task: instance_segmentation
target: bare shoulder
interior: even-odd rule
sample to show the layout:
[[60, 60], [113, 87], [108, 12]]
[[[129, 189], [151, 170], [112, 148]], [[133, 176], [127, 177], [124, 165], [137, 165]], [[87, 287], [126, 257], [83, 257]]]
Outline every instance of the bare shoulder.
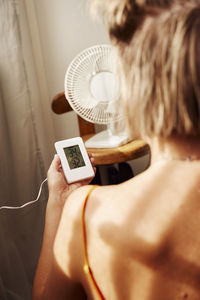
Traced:
[[62, 214], [55, 241], [54, 246], [54, 254], [57, 262], [59, 266], [65, 274], [69, 278], [75, 279], [79, 277], [79, 265], [83, 263], [82, 249], [81, 240], [82, 242], [81, 229], [81, 214], [84, 200], [91, 186], [83, 186], [72, 192], [68, 198], [65, 204]]
[[54, 252], [56, 260], [59, 266], [68, 278], [79, 279], [82, 275], [82, 270], [79, 266], [83, 266], [84, 262], [83, 251], [82, 228], [82, 222], [81, 224], [83, 208], [86, 198], [89, 192], [89, 197], [88, 202], [85, 213], [86, 223], [90, 223], [90, 219], [97, 208], [98, 209], [104, 206], [103, 203], [107, 200], [112, 198], [115, 193], [116, 187], [105, 187], [95, 186], [94, 190], [90, 192], [93, 186], [89, 185], [78, 188], [72, 193], [67, 200], [64, 207], [61, 219], [56, 236], [54, 247]]

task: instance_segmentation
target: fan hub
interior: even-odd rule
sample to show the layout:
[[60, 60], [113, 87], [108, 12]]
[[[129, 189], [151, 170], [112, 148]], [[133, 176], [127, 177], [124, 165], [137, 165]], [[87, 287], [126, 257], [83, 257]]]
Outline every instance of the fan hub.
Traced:
[[92, 97], [98, 101], [96, 102], [106, 102], [106, 103], [114, 101], [119, 98], [119, 91], [118, 82], [116, 77], [115, 74], [109, 71], [102, 71], [95, 74], [91, 77], [90, 84], [90, 92]]

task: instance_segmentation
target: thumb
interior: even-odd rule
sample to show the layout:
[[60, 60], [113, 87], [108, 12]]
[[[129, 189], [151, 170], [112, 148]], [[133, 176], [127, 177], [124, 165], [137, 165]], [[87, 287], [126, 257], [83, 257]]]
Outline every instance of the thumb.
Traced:
[[59, 170], [61, 163], [60, 157], [56, 154], [55, 153], [54, 159], [53, 159], [49, 168], [49, 172], [57, 170], [55, 171], [58, 171]]

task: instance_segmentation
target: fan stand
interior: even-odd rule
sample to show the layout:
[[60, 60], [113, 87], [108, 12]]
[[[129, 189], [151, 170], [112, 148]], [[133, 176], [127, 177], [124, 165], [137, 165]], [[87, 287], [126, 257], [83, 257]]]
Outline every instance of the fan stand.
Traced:
[[114, 148], [124, 144], [127, 143], [128, 139], [128, 137], [125, 133], [119, 132], [121, 133], [113, 133], [113, 131], [111, 127], [108, 127], [107, 129], [100, 132], [96, 134], [85, 142], [85, 146], [88, 148]]

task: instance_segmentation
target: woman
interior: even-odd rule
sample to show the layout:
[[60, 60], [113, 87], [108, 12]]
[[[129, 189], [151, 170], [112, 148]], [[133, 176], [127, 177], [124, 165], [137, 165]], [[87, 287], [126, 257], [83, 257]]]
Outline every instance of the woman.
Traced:
[[112, 1], [107, 2], [99, 9], [104, 14], [118, 58], [118, 71], [127, 125], [132, 136], [140, 136], [151, 145], [151, 166], [143, 173], [124, 183], [113, 186], [95, 187], [92, 191], [90, 185], [79, 187], [81, 183], [68, 186], [60, 169], [60, 159], [55, 157], [48, 172], [49, 198], [47, 209], [43, 244], [34, 284], [33, 299], [126, 299], [153, 300], [200, 299], [200, 237], [199, 233], [200, 223], [200, 96], [200, 41], [199, 37], [200, 27], [200, 2], [195, 0], [186, 2], [176, 1], [169, 6], [169, 1], [153, 1], [151, 6], [139, 1]]

